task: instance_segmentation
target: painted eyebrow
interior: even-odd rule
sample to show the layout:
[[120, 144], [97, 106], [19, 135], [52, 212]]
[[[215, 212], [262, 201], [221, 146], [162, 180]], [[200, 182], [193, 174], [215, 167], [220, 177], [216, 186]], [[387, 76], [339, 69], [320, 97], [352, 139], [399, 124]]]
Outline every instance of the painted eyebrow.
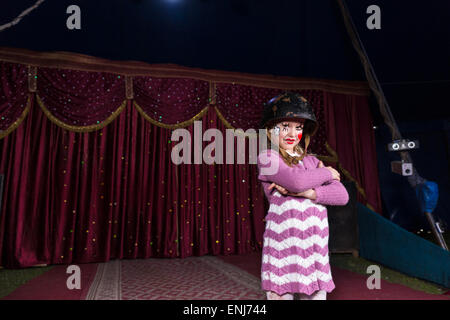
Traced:
[[[290, 125], [287, 123], [281, 123], [283, 124], [281, 125], [286, 127]], [[304, 127], [304, 124], [299, 124], [301, 125], [297, 125], [296, 128], [303, 127]]]

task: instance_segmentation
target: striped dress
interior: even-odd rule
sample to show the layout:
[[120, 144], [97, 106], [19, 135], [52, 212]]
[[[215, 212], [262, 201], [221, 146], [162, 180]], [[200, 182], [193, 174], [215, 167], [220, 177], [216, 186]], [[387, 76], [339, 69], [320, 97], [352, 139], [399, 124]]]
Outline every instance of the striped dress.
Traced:
[[[348, 194], [344, 186], [338, 181], [333, 179], [330, 171], [326, 168], [318, 168], [319, 160], [311, 155], [306, 156], [300, 164], [289, 167], [275, 150], [265, 150], [258, 155], [259, 178], [262, 182], [265, 193], [270, 205], [266, 218], [266, 228], [264, 234], [261, 277], [263, 290], [272, 291], [280, 295], [287, 293], [302, 293], [310, 295], [319, 290], [330, 292], [335, 288], [331, 273], [328, 252], [328, 244], [329, 232], [326, 205], [345, 205], [348, 201]], [[287, 196], [282, 195], [274, 189], [270, 192], [268, 188], [272, 182], [282, 186], [291, 192], [302, 192], [309, 189], [315, 189], [317, 198], [313, 200], [299, 197]], [[277, 170], [267, 170], [271, 166]]]

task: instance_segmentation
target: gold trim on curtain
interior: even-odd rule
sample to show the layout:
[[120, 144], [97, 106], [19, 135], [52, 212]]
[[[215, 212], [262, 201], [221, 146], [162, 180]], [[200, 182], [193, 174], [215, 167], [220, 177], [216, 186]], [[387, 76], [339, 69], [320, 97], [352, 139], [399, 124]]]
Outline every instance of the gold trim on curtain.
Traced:
[[186, 121], [180, 123], [174, 124], [165, 124], [160, 122], [153, 119], [145, 113], [145, 111], [140, 107], [136, 101], [133, 101], [133, 104], [137, 110], [144, 118], [145, 119], [156, 126], [168, 129], [173, 129], [182, 128], [186, 127], [190, 125], [195, 121], [202, 118], [208, 111], [209, 107], [208, 105], [204, 108], [196, 115], [190, 119]]
[[[215, 112], [216, 110], [217, 115], [220, 120], [224, 125], [227, 129], [231, 129], [236, 130], [236, 128], [231, 125], [225, 118], [216, 106], [214, 106]], [[246, 134], [245, 132], [237, 131], [234, 132], [235, 134], [236, 135], [252, 138], [258, 137], [258, 131], [257, 129], [255, 134], [250, 133]]]
[[22, 122], [28, 114], [30, 110], [31, 106], [31, 102], [32, 94], [29, 94], [27, 101], [27, 104], [24, 110], [18, 119], [9, 127], [5, 130], [4, 131], [0, 130], [0, 139], [2, 139], [8, 135], [18, 127]]
[[231, 129], [235, 129], [225, 118], [216, 106], [214, 106], [214, 108], [216, 112], [218, 117], [224, 125], [226, 128]]
[[89, 132], [101, 129], [106, 126], [114, 120], [125, 108], [127, 104], [127, 100], [124, 100], [122, 103], [107, 119], [96, 125], [83, 126], [79, 126], [69, 125], [65, 123], [53, 116], [49, 110], [45, 106], [38, 94], [36, 94], [36, 98], [39, 105], [44, 113], [48, 118], [51, 121], [56, 125], [70, 131], [77, 132]]

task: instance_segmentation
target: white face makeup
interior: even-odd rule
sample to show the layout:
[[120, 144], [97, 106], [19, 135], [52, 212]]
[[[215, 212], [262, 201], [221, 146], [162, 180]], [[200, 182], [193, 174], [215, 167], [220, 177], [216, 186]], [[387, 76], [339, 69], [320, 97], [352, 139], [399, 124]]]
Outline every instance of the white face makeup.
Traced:
[[275, 143], [278, 143], [279, 147], [284, 149], [288, 151], [293, 151], [294, 147], [299, 144], [303, 131], [304, 121], [300, 122], [292, 121], [283, 121], [278, 123], [277, 123], [271, 132], [273, 139], [271, 140]]
[[273, 133], [275, 136], [279, 136], [280, 132], [280, 128], [279, 126], [275, 126], [273, 129]]

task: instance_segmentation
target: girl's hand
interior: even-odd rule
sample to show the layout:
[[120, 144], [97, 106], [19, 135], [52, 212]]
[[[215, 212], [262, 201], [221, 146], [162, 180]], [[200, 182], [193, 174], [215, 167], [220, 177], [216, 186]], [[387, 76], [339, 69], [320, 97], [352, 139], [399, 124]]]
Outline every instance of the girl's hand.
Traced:
[[307, 198], [308, 199], [315, 200], [316, 198], [316, 193], [314, 189], [309, 189], [303, 192], [297, 193], [288, 193], [288, 195], [299, 197]]
[[330, 166], [329, 166], [325, 168], [329, 169], [331, 173], [334, 180], [336, 180], [340, 181], [340, 173], [332, 167]]
[[274, 188], [280, 192], [281, 194], [286, 195], [290, 192], [289, 191], [283, 187], [274, 183], [272, 183], [268, 188], [268, 190], [270, 190]]
[[310, 189], [304, 192], [303, 193], [303, 197], [311, 200], [315, 200], [317, 197], [316, 193], [314, 189]]
[[297, 193], [292, 193], [288, 191], [288, 190], [281, 186], [276, 184], [277, 183], [272, 183], [268, 188], [268, 190], [272, 190], [274, 188], [278, 191], [283, 195], [287, 195], [299, 197], [303, 197], [308, 199], [315, 200], [316, 198], [316, 193], [314, 189], [309, 189], [303, 192]]
[[[333, 178], [334, 179], [340, 181], [340, 173], [332, 167], [330, 166], [328, 166], [325, 168], [329, 169], [332, 174]], [[317, 168], [321, 168], [325, 167], [323, 163], [322, 161], [319, 161]]]

